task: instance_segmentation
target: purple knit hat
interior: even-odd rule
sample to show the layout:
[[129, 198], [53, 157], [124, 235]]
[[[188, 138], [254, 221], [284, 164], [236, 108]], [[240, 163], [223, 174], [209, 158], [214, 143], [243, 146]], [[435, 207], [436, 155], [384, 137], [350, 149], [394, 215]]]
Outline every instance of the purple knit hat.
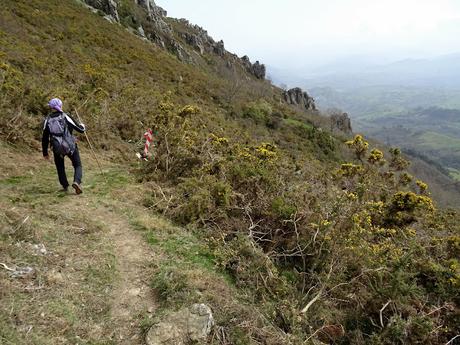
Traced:
[[50, 100], [48, 104], [50, 108], [57, 110], [60, 112], [62, 112], [62, 101], [58, 98], [54, 98]]

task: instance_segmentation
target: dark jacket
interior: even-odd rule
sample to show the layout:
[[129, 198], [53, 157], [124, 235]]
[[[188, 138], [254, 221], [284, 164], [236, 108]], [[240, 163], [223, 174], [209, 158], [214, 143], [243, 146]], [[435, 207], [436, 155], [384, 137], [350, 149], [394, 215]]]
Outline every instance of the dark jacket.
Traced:
[[[53, 118], [61, 115], [62, 113], [57, 111], [52, 113], [45, 119], [43, 127], [42, 144], [43, 157], [44, 156], [48, 156], [48, 149], [50, 141], [50, 133], [47, 121], [48, 121], [48, 118]], [[80, 133], [84, 133], [85, 129], [85, 127], [80, 124], [76, 121], [70, 116], [68, 114], [64, 113], [67, 125], [70, 132], [71, 133], [75, 130]]]

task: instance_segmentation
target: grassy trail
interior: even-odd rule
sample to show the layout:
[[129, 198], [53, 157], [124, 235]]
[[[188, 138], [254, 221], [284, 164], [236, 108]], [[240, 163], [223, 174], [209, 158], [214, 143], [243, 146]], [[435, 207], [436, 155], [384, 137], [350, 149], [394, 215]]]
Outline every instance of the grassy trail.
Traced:
[[[21, 152], [0, 143], [0, 264], [0, 296], [0, 344], [142, 344], [142, 324], [155, 313], [156, 299], [150, 286], [155, 258], [154, 250], [144, 239], [142, 233], [132, 225], [139, 216], [147, 223], [156, 223], [156, 217], [147, 215], [144, 208], [139, 203], [142, 194], [139, 185], [134, 184], [134, 178], [123, 167], [103, 162], [107, 183], [98, 172], [95, 162], [85, 153], [82, 157], [84, 168], [84, 193], [80, 196], [60, 192], [54, 165], [41, 159], [39, 152]], [[21, 277], [13, 277], [13, 270], [30, 266], [33, 271]], [[66, 161], [69, 181], [72, 175], [70, 161]]]

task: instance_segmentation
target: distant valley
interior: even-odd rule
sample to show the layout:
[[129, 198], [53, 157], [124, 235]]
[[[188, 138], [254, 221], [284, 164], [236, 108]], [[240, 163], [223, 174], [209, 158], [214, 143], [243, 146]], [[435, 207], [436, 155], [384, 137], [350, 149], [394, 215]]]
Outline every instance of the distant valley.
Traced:
[[330, 64], [304, 74], [300, 71], [270, 70], [275, 82], [291, 83], [295, 82], [305, 87], [315, 99], [318, 106], [321, 110], [339, 109], [348, 112], [353, 121], [353, 129], [358, 132], [363, 132], [388, 145], [400, 147], [405, 151], [425, 160], [453, 178], [460, 181], [460, 54], [453, 54], [430, 59], [409, 59], [386, 64], [373, 64], [357, 58]]

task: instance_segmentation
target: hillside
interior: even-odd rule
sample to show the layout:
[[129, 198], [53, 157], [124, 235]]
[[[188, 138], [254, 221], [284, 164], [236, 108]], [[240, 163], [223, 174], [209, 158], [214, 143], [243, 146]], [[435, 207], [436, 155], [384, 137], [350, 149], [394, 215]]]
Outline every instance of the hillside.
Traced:
[[[139, 344], [151, 341], [156, 329], [196, 303], [208, 304], [216, 320], [209, 336], [197, 343], [218, 344], [444, 344], [458, 336], [460, 320], [459, 215], [453, 210], [442, 210], [432, 199], [430, 186], [407, 172], [409, 163], [399, 149], [380, 149], [361, 136], [341, 131], [315, 109], [314, 101], [299, 88], [284, 92], [266, 80], [263, 65], [225, 51], [223, 42], [215, 42], [204, 30], [183, 20], [172, 19], [152, 1], [119, 1], [23, 0], [5, 3], [0, 9], [0, 280], [0, 341], [7, 344]], [[87, 127], [103, 171], [99, 167], [83, 137], [80, 142], [85, 172], [83, 196], [60, 193], [53, 165], [41, 159], [40, 145], [41, 127], [48, 99], [56, 95], [64, 99], [64, 109], [81, 115]], [[154, 148], [149, 161], [139, 161], [134, 154], [143, 148], [142, 135], [148, 127], [154, 130]], [[181, 334], [169, 342], [191, 344], [191, 334]]]

